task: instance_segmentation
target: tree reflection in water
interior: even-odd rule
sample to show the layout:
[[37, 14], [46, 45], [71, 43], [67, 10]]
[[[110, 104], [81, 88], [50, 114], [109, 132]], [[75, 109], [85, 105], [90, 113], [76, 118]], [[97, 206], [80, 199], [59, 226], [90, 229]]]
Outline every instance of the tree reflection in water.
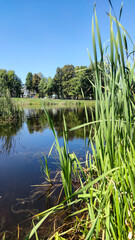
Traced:
[[2, 123], [0, 125], [0, 142], [1, 144], [0, 149], [0, 153], [3, 152], [1, 153], [7, 152], [5, 153], [9, 154], [15, 143], [14, 137], [17, 135], [18, 131], [22, 128], [24, 117], [24, 113], [25, 112], [21, 111], [19, 117], [19, 119], [15, 120], [17, 121]]
[[[54, 139], [51, 134], [45, 113], [43, 109], [24, 109], [20, 118], [16, 122], [8, 123], [0, 125], [0, 164], [0, 179], [1, 185], [0, 194], [1, 198], [0, 213], [0, 228], [3, 227], [2, 229], [16, 228], [16, 224], [24, 219], [27, 209], [28, 215], [34, 209], [38, 209], [38, 212], [44, 210], [46, 198], [45, 194], [47, 189], [37, 187], [36, 189], [32, 189], [32, 193], [30, 186], [33, 185], [42, 183], [38, 154], [45, 151], [48, 155]], [[59, 108], [53, 107], [52, 109], [48, 108], [47, 110], [53, 122], [58, 137], [61, 137], [64, 129], [63, 118], [64, 114], [67, 126], [67, 129], [83, 124], [86, 120], [85, 109], [80, 107], [66, 108]], [[84, 136], [84, 129], [80, 129], [76, 131], [69, 132], [68, 137], [70, 141], [70, 150], [72, 151], [77, 150], [79, 158], [85, 156], [85, 145], [83, 140]], [[46, 206], [47, 208], [53, 206], [54, 201], [57, 201], [59, 192], [57, 188], [57, 190], [51, 198], [47, 198]], [[49, 167], [51, 169], [52, 179], [59, 167], [54, 163], [54, 156], [49, 159]], [[88, 113], [88, 120], [91, 121], [91, 115], [89, 110]], [[44, 198], [38, 198], [41, 200], [36, 201], [39, 196], [44, 196]], [[86, 128], [86, 135], [87, 137], [89, 132]], [[57, 157], [55, 152], [55, 162], [57, 162]], [[62, 138], [59, 142], [63, 143]], [[3, 159], [2, 153], [4, 153], [4, 157]], [[72, 141], [75, 137], [75, 141]], [[5, 224], [1, 223], [5, 221]]]
[[[42, 109], [25, 109], [20, 116], [20, 118], [15, 122], [8, 123], [2, 124], [0, 126], [0, 139], [1, 143], [0, 152], [5, 152], [10, 153], [10, 150], [13, 149], [15, 142], [14, 138], [22, 127], [24, 122], [26, 122], [29, 133], [32, 134], [35, 132], [40, 132], [42, 133], [45, 129], [49, 128], [44, 110]], [[67, 126], [67, 129], [71, 129], [71, 128], [82, 124], [86, 122], [86, 118], [85, 109], [80, 107], [75, 107], [71, 108], [52, 108], [47, 110], [53, 122], [56, 131], [59, 138], [64, 130], [63, 117], [64, 114], [66, 122]], [[73, 140], [75, 138], [84, 138], [84, 133], [83, 129], [78, 129], [77, 131], [69, 132], [68, 135], [69, 140]], [[90, 122], [91, 120], [91, 114], [89, 110], [88, 112], [88, 118]], [[86, 136], [88, 136], [89, 130], [88, 132], [88, 128], [86, 128]]]
[[[86, 120], [85, 109], [83, 108], [73, 107], [75, 108], [55, 108], [49, 109], [47, 110], [53, 122], [55, 130], [56, 130], [58, 136], [59, 138], [62, 134], [62, 133], [64, 130], [63, 116], [64, 114], [67, 126], [67, 129], [71, 129], [71, 128], [82, 124], [87, 121]], [[48, 125], [46, 116], [43, 109], [39, 109], [35, 111], [36, 110], [33, 109], [29, 110], [29, 114], [27, 116], [27, 121], [26, 121], [28, 129], [31, 134], [35, 131], [39, 131], [41, 132], [45, 130], [45, 129], [49, 127]], [[69, 132], [69, 140], [71, 140], [75, 137], [76, 138], [84, 138], [84, 133], [81, 128], [78, 130], [73, 132]], [[88, 118], [90, 122], [91, 120], [91, 114], [89, 110], [88, 112]], [[86, 132], [88, 136], [88, 132], [86, 128]]]

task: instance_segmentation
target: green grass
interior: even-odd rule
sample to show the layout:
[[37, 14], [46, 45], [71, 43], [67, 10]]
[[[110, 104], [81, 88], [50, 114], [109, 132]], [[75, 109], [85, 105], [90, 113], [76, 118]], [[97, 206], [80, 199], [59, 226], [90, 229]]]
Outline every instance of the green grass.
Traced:
[[68, 100], [52, 99], [42, 99], [36, 98], [38, 99], [28, 98], [12, 98], [12, 102], [17, 105], [26, 107], [29, 106], [27, 107], [34, 106], [40, 106], [40, 107], [44, 105], [44, 106], [48, 107], [46, 106], [56, 106], [61, 107], [65, 106], [69, 107], [74, 105], [74, 106], [78, 105], [76, 106], [83, 106], [85, 105], [90, 106], [94, 106], [95, 102], [94, 100]]

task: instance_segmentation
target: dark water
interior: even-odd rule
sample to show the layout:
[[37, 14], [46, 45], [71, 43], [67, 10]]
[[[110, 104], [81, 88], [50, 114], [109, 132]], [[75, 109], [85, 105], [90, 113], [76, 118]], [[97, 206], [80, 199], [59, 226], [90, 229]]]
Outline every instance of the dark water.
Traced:
[[[55, 200], [55, 194], [52, 198], [46, 199], [46, 196], [38, 200], [39, 197], [42, 193], [42, 189], [34, 187], [30, 186], [40, 184], [45, 180], [41, 174], [40, 163], [40, 159], [44, 160], [43, 153], [47, 156], [54, 141], [54, 137], [52, 132], [49, 128], [44, 111], [40, 109], [24, 109], [24, 113], [20, 119], [15, 123], [3, 125], [0, 126], [0, 232], [7, 231], [14, 231], [18, 223], [22, 222], [25, 219], [51, 206]], [[49, 114], [51, 117], [61, 145], [63, 144], [62, 134], [63, 128], [63, 113], [65, 117], [68, 129], [86, 122], [85, 108], [79, 108], [61, 109], [53, 108], [48, 110]], [[85, 160], [85, 151], [84, 130], [80, 128], [80, 130], [69, 133], [69, 148], [70, 152], [75, 152], [78, 157]], [[51, 155], [48, 159], [48, 164], [54, 174], [58, 169], [57, 160], [57, 155], [54, 148]], [[89, 113], [89, 121], [92, 120]]]

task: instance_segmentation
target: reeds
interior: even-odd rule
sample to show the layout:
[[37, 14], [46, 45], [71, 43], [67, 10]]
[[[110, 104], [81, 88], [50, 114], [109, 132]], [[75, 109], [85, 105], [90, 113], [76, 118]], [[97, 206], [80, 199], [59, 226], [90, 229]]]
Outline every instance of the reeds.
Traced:
[[16, 106], [12, 103], [9, 92], [7, 91], [9, 90], [7, 90], [4, 95], [0, 100], [0, 124], [12, 121], [14, 121], [18, 120], [21, 115], [22, 115], [22, 111]]
[[[51, 209], [39, 214], [38, 216], [43, 216], [31, 232], [29, 238], [30, 239], [45, 219], [51, 214], [65, 208], [65, 203], [69, 206], [73, 206], [80, 203], [79, 208], [69, 214], [76, 219], [72, 228], [72, 231], [68, 232], [68, 237], [65, 233], [65, 239], [71, 239], [69, 237], [79, 233], [79, 239], [104, 239], [108, 240], [112, 239], [116, 240], [135, 239], [135, 113], [135, 97], [134, 93], [135, 79], [134, 73], [135, 61], [129, 60], [129, 55], [127, 44], [127, 37], [130, 41], [130, 37], [122, 25], [118, 21], [114, 12], [114, 18], [111, 14], [108, 14], [110, 21], [110, 52], [107, 57], [108, 63], [105, 59], [105, 50], [102, 46], [98, 22], [95, 8], [94, 10], [94, 16], [92, 20], [92, 35], [94, 58], [94, 64], [90, 58], [95, 70], [95, 94], [96, 98], [95, 111], [93, 122], [84, 124], [73, 129], [71, 131], [91, 124], [94, 135], [89, 134], [89, 142], [92, 148], [93, 155], [87, 153], [85, 166], [79, 161], [74, 153], [70, 154], [67, 148], [67, 136], [68, 132], [65, 128], [65, 133], [63, 133], [64, 147], [60, 147], [58, 141], [53, 125], [48, 115], [48, 120], [55, 136], [56, 144], [56, 148], [59, 154], [61, 173], [62, 180], [66, 198], [63, 202]], [[75, 179], [79, 181], [80, 187], [73, 192], [72, 183]], [[100, 61], [97, 60], [97, 51], [95, 33], [96, 31], [100, 53]], [[117, 32], [116, 37], [113, 28], [113, 21], [116, 25]], [[58, 231], [56, 230], [57, 240], [58, 238]], [[122, 11], [121, 7], [120, 16]]]

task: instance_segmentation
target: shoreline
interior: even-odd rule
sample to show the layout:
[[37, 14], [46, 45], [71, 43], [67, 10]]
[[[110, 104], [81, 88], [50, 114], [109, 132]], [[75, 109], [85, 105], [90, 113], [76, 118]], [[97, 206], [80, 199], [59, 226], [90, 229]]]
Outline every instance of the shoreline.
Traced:
[[77, 106], [82, 106], [86, 105], [92, 107], [96, 106], [95, 105], [95, 100], [67, 100], [63, 99], [65, 100], [57, 99], [45, 99], [37, 98], [33, 99], [29, 98], [11, 98], [12, 102], [16, 105], [22, 106], [22, 105], [26, 107], [27, 106], [34, 106], [32, 105], [39, 106], [56, 106], [61, 107], [65, 106], [69, 107], [69, 106], [71, 107], [72, 105]]

